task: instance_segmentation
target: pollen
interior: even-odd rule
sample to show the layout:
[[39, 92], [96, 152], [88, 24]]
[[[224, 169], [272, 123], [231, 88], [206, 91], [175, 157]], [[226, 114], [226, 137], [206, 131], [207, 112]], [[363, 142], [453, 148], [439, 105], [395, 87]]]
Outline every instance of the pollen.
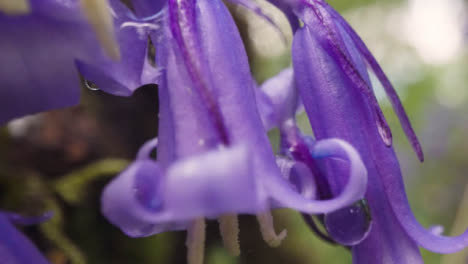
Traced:
[[[106, 52], [112, 59], [116, 60], [120, 60], [120, 51], [115, 36], [113, 21], [111, 12], [111, 8], [106, 0], [101, 1], [89, 0], [81, 0], [81, 5], [84, 12], [90, 24], [93, 28], [97, 35], [99, 41]], [[13, 1], [17, 0], [10, 0]]]
[[3, 12], [10, 15], [17, 15], [26, 14], [30, 13], [31, 9], [30, 8], [29, 0], [0, 0], [0, 12]]

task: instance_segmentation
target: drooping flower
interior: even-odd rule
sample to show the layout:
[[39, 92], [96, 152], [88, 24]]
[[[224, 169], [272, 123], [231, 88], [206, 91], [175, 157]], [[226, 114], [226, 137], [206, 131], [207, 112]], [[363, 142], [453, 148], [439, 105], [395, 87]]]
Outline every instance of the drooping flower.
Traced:
[[0, 211], [0, 225], [2, 232], [0, 232], [0, 263], [17, 264], [28, 264], [32, 263], [43, 264], [49, 264], [48, 260], [44, 257], [32, 242], [28, 238], [15, 228], [13, 224], [24, 225], [29, 225], [39, 223], [51, 217], [50, 213], [40, 217], [30, 218], [23, 217], [17, 214]]
[[[0, 101], [1, 107], [0, 124], [21, 116], [77, 104], [80, 97], [80, 83], [78, 71], [87, 79], [98, 85], [101, 90], [118, 95], [129, 95], [137, 88], [143, 84], [147, 44], [147, 34], [140, 32], [131, 25], [130, 11], [120, 1], [112, 0], [110, 6], [105, 5], [107, 1], [67, 0], [63, 1], [51, 0], [31, 0], [26, 2], [28, 7], [18, 14], [16, 7], [1, 7], [0, 12], [0, 59], [2, 67], [0, 67]], [[106, 31], [114, 31], [117, 44], [112, 44], [112, 32], [96, 34], [92, 27]], [[109, 16], [110, 22], [101, 22], [100, 18]], [[106, 50], [102, 49], [100, 43], [104, 43]], [[114, 59], [119, 54], [119, 59]], [[105, 23], [111, 23], [110, 27]], [[113, 59], [108, 54], [113, 55]]]
[[[346, 172], [342, 171], [337, 173], [329, 168], [336, 163], [346, 167], [346, 163], [339, 161], [324, 163], [321, 159], [321, 154], [315, 152], [317, 145], [325, 140], [315, 141], [311, 136], [302, 134], [296, 123], [295, 117], [297, 113], [302, 112], [302, 105], [295, 86], [293, 70], [289, 67], [263, 84], [257, 93], [257, 102], [264, 125], [267, 129], [275, 127], [279, 128], [280, 134], [280, 153], [283, 157], [277, 158], [281, 167], [285, 165], [301, 167], [301, 172], [314, 182], [314, 191], [316, 199], [324, 200], [333, 198], [343, 191], [348, 180]], [[353, 204], [333, 212], [318, 216], [319, 220], [323, 223], [329, 234], [324, 234], [316, 225], [312, 217], [307, 214], [303, 214], [305, 220], [316, 234], [326, 241], [351, 246], [360, 243], [370, 232], [372, 223], [365, 200], [361, 200]], [[311, 193], [310, 188], [302, 187], [300, 182], [295, 184], [302, 192]], [[348, 145], [343, 140], [341, 144]]]
[[[156, 48], [156, 65], [162, 68], [162, 73], [158, 80], [159, 88], [159, 144], [157, 150], [157, 162], [150, 158], [150, 153], [156, 146], [156, 140], [150, 141], [142, 147], [136, 161], [107, 186], [102, 195], [102, 213], [129, 236], [146, 236], [170, 230], [188, 230], [187, 242], [189, 263], [201, 263], [204, 237], [204, 218], [219, 219], [221, 232], [225, 240], [237, 239], [237, 224], [235, 214], [256, 214], [263, 227], [261, 229], [266, 240], [275, 245], [285, 236], [274, 234], [271, 216], [264, 213], [275, 207], [287, 207], [308, 213], [327, 213], [343, 207], [361, 198], [365, 190], [366, 172], [356, 151], [347, 144], [337, 140], [318, 142], [313, 149], [316, 157], [324, 158], [333, 156], [349, 161], [348, 182], [342, 193], [333, 200], [315, 201], [313, 196], [299, 192], [294, 181], [299, 180], [299, 187], [313, 190], [313, 182], [306, 178], [297, 164], [289, 164], [279, 161], [286, 179], [282, 175], [277, 165], [257, 109], [253, 80], [250, 73], [247, 57], [235, 24], [221, 0], [171, 0], [168, 4], [161, 29], [151, 36]], [[225, 241], [233, 254], [239, 254], [238, 244]]]
[[[354, 263], [423, 263], [417, 246], [439, 253], [452, 253], [468, 246], [468, 231], [458, 237], [451, 238], [441, 236], [423, 228], [416, 220], [408, 203], [398, 161], [392, 146], [391, 131], [387, 125], [374, 95], [366, 66], [370, 67], [382, 83], [409, 139], [420, 160], [424, 160], [422, 150], [399, 99], [391, 84], [376, 61], [360, 38], [341, 16], [323, 0], [271, 0], [289, 14], [295, 14], [304, 24], [302, 28], [297, 27], [297, 20], [292, 22], [296, 30], [292, 50], [296, 85], [317, 139], [340, 138], [349, 142], [358, 150], [369, 173], [369, 183], [367, 188], [366, 199], [369, 205], [372, 218], [372, 228], [366, 239], [352, 247], [353, 259]], [[327, 170], [338, 174], [345, 168], [338, 164], [329, 164]], [[353, 230], [343, 229], [339, 231], [345, 234]], [[347, 219], [345, 216], [340, 222], [346, 223]], [[335, 188], [333, 184], [329, 184], [331, 191]], [[321, 192], [319, 184], [317, 192]]]

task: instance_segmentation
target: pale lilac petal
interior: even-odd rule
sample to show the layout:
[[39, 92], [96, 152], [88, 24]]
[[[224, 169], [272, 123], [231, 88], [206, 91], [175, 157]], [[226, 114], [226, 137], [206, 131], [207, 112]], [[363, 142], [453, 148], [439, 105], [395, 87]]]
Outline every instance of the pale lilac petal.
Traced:
[[258, 191], [257, 180], [252, 173], [252, 164], [245, 147], [240, 146], [234, 148], [208, 152], [204, 154], [178, 161], [169, 167], [167, 171], [163, 173], [159, 168], [156, 162], [150, 160], [136, 161], [109, 184], [104, 191], [102, 198], [102, 212], [111, 222], [119, 227], [129, 236], [145, 236], [165, 231], [183, 229], [187, 228], [189, 222], [200, 217], [215, 218], [227, 213], [254, 213], [266, 209], [266, 198]]
[[239, 146], [217, 151], [211, 151], [193, 158], [185, 159], [177, 162], [167, 170], [166, 186], [165, 191], [167, 199], [167, 206], [173, 210], [172, 215], [177, 219], [179, 214], [191, 220], [201, 216], [211, 218], [215, 218], [225, 213], [247, 213], [252, 214], [267, 209], [266, 202], [266, 198], [260, 191], [260, 185], [259, 175], [255, 175], [251, 156], [245, 146]]
[[317, 186], [316, 186], [313, 175], [309, 169], [304, 163], [287, 159], [281, 157], [277, 157], [277, 164], [284, 178], [290, 182], [294, 186], [295, 190], [299, 193], [304, 197], [308, 199], [316, 199]]
[[259, 91], [257, 91], [257, 102], [260, 114], [264, 123], [266, 129], [268, 130], [273, 127], [279, 127], [286, 119], [294, 118], [297, 110], [300, 104], [299, 99], [294, 84], [294, 76], [292, 68], [289, 68], [282, 71], [275, 76], [269, 79], [262, 84]]
[[[161, 187], [162, 173], [156, 162], [149, 160], [143, 161], [137, 161], [132, 164], [109, 184], [104, 189], [101, 199], [101, 211], [111, 223], [119, 227], [127, 235], [133, 237], [147, 236], [158, 232], [153, 221], [146, 219], [157, 213], [163, 206], [163, 197], [160, 190]], [[177, 223], [175, 222], [162, 228], [165, 230], [173, 230], [184, 229], [187, 223]]]
[[311, 200], [305, 199], [291, 188], [286, 188], [287, 185], [275, 179], [271, 179], [264, 183], [268, 192], [274, 200], [284, 207], [292, 208], [305, 213], [316, 214], [330, 213], [345, 206], [349, 205], [363, 197], [366, 190], [367, 180], [367, 172], [359, 155], [353, 147], [344, 141], [337, 139], [320, 140], [316, 143], [311, 151], [314, 158], [328, 158], [330, 157], [343, 159], [349, 162], [349, 174], [348, 181], [341, 193], [334, 198], [329, 200]]
[[272, 100], [261, 90], [259, 88], [255, 89], [255, 96], [257, 107], [264, 127], [266, 131], [268, 131], [276, 126], [278, 120]]

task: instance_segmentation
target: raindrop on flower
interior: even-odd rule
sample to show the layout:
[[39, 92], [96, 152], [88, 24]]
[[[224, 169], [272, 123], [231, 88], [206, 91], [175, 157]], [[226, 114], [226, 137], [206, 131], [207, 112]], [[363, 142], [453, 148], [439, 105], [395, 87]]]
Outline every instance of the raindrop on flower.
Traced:
[[92, 82], [88, 80], [84, 80], [86, 81], [84, 82], [86, 87], [87, 88], [92, 91], [99, 91], [100, 89], [97, 85]]
[[328, 214], [324, 215], [324, 225], [330, 237], [340, 244], [350, 246], [358, 244], [366, 238], [371, 228], [372, 219], [371, 218], [370, 209], [365, 199], [362, 199], [352, 205]]

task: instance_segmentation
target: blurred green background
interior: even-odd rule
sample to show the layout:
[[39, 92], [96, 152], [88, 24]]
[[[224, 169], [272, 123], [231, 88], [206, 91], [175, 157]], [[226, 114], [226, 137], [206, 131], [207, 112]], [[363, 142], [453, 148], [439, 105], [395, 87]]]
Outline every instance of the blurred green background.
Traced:
[[[128, 238], [104, 219], [99, 212], [100, 192], [107, 182], [127, 165], [143, 142], [157, 135], [157, 87], [150, 85], [140, 89], [130, 98], [119, 98], [83, 88], [82, 105], [17, 120], [2, 128], [0, 134], [0, 208], [32, 215], [48, 210], [56, 212], [53, 219], [40, 225], [23, 229], [26, 234], [33, 239], [54, 264], [112, 264], [185, 263], [185, 232], [175, 232], [137, 239]], [[380, 86], [376, 83], [377, 95], [394, 132], [395, 144], [400, 159], [411, 204], [416, 215], [424, 226], [443, 225], [445, 234], [460, 234], [468, 225], [468, 177], [468, 102], [468, 1], [456, 0], [334, 0], [329, 3], [340, 11], [366, 42], [396, 87], [423, 145], [426, 159], [422, 165], [414, 155]], [[277, 230], [288, 229], [288, 237], [279, 248], [271, 249], [262, 241], [258, 225], [253, 217], [241, 216], [240, 227], [241, 256], [236, 258], [229, 256], [221, 243], [216, 222], [209, 222], [206, 255], [206, 264], [275, 263], [351, 263], [351, 257], [346, 249], [321, 242], [306, 226], [298, 213], [288, 210], [274, 211]], [[289, 44], [283, 43], [271, 26], [243, 8], [229, 5], [244, 38], [254, 76], [260, 83], [290, 64]], [[468, 251], [445, 257], [422, 250], [426, 263], [462, 264], [468, 262]], [[290, 40], [291, 36], [284, 17], [269, 5], [259, 1], [265, 9], [277, 22]], [[299, 119], [303, 128], [311, 131], [303, 114]], [[275, 133], [271, 133], [271, 140], [275, 140]]]

